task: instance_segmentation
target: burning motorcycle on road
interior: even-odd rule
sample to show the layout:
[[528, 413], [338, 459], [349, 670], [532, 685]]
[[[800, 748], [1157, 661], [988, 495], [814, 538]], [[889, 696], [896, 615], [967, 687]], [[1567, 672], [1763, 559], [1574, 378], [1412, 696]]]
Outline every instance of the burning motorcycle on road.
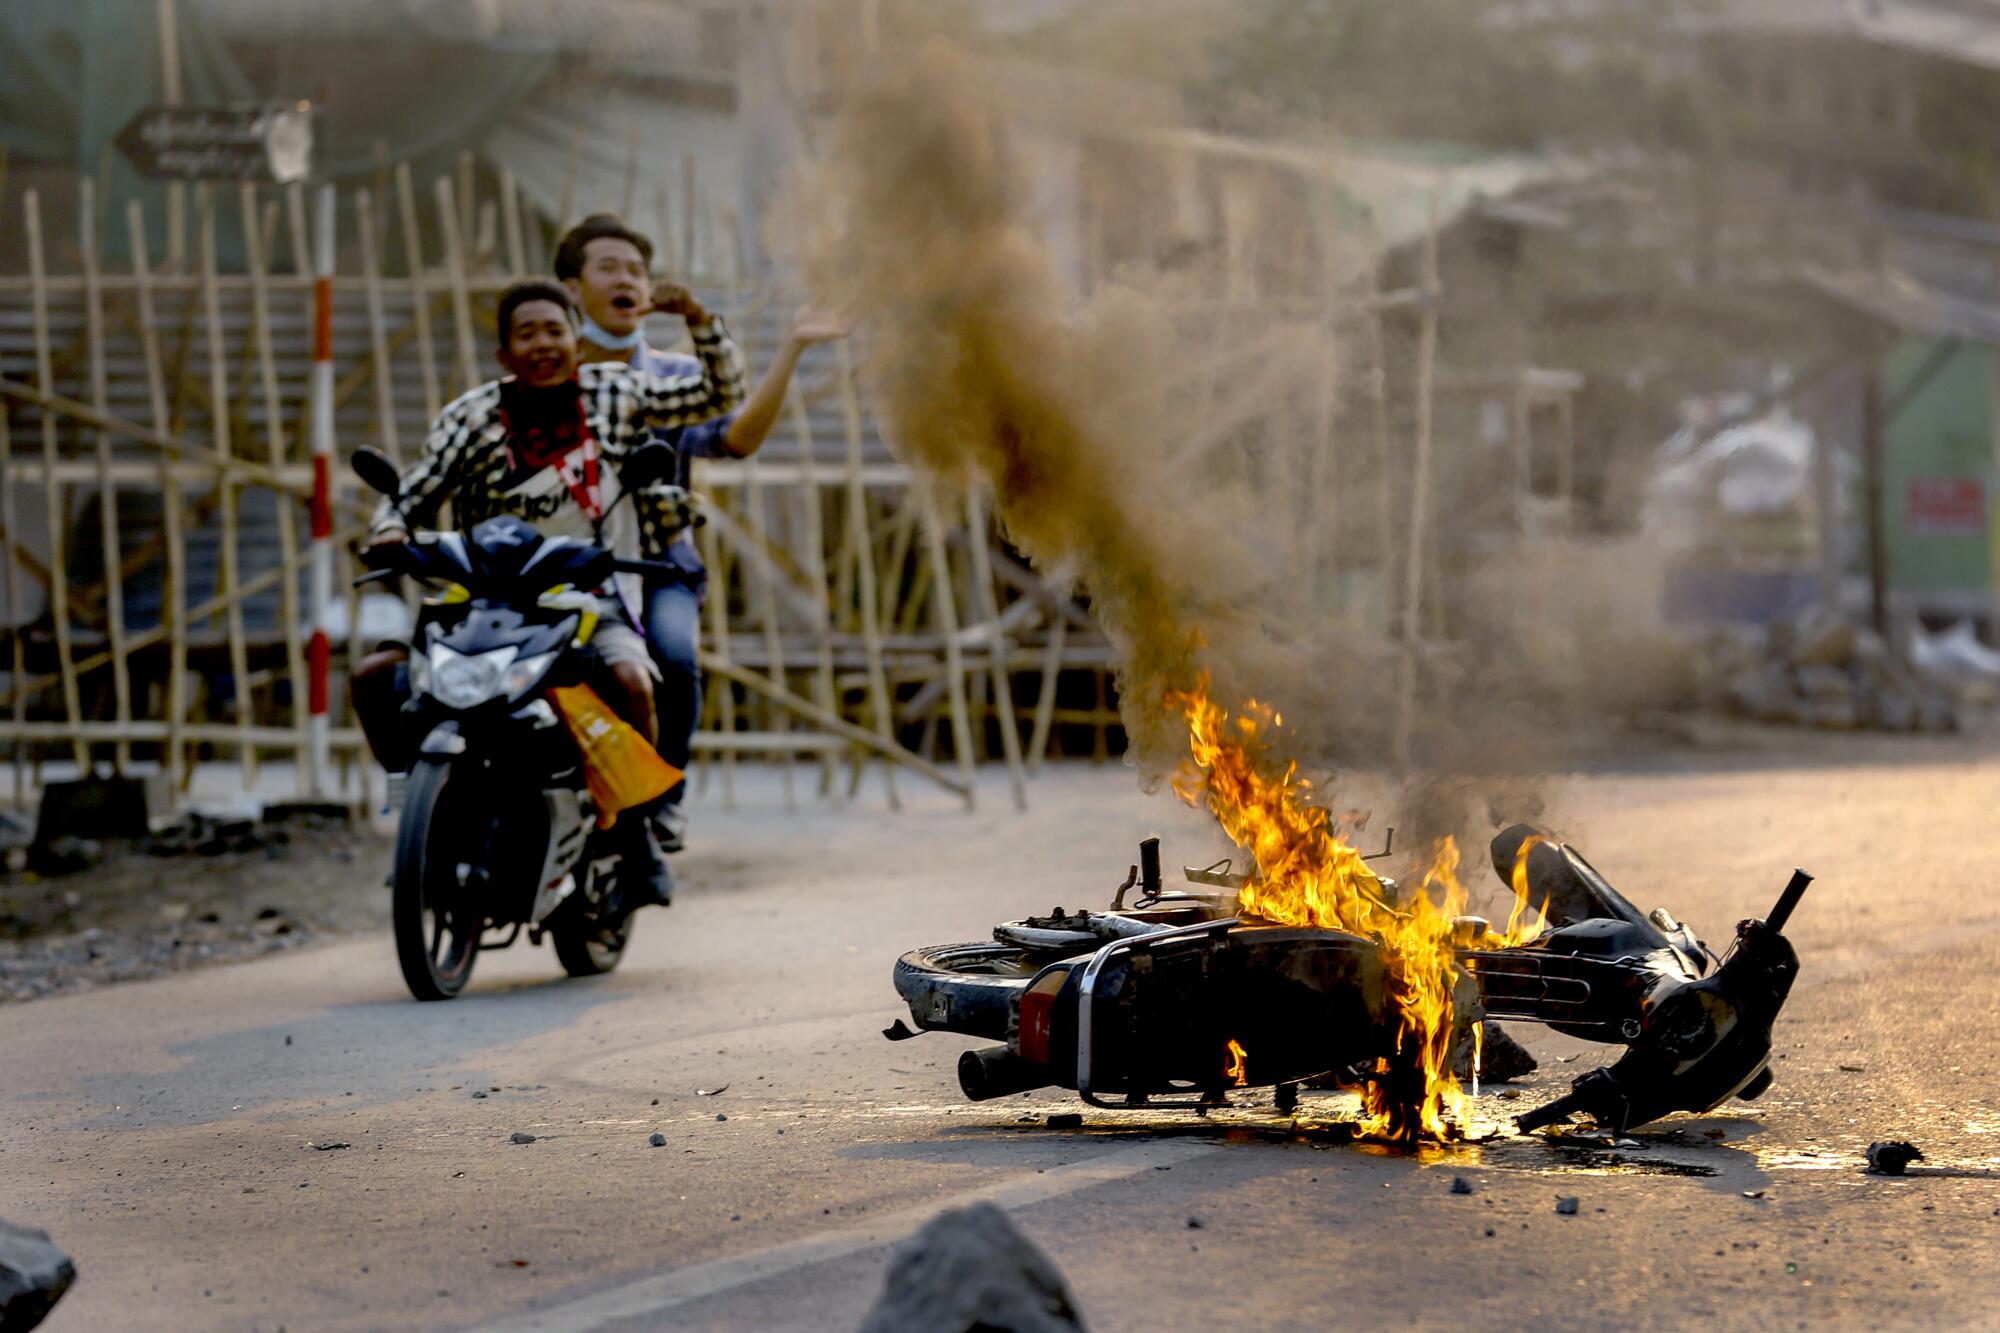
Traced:
[[1719, 956], [1662, 908], [1643, 914], [1572, 848], [1524, 825], [1501, 832], [1490, 847], [1495, 872], [1515, 893], [1515, 919], [1503, 930], [1469, 914], [1453, 917], [1434, 996], [1443, 1014], [1419, 1014], [1412, 1001], [1425, 990], [1392, 936], [1396, 917], [1421, 915], [1431, 901], [1363, 870], [1391, 926], [1381, 934], [1285, 922], [1257, 914], [1260, 880], [1219, 867], [1185, 872], [1206, 893], [1166, 890], [1154, 838], [1106, 911], [1055, 912], [998, 926], [991, 940], [914, 949], [896, 962], [895, 983], [918, 1029], [955, 1032], [1000, 1043], [963, 1054], [957, 1070], [965, 1096], [979, 1101], [1046, 1087], [1072, 1088], [1092, 1107], [1202, 1110], [1223, 1104], [1231, 1088], [1276, 1087], [1285, 1109], [1302, 1083], [1335, 1080], [1363, 1091], [1364, 1134], [1404, 1143], [1464, 1132], [1469, 1115], [1447, 1064], [1456, 1047], [1480, 1041], [1485, 1018], [1540, 1023], [1562, 1033], [1626, 1048], [1616, 1062], [1578, 1078], [1568, 1093], [1517, 1118], [1523, 1133], [1583, 1114], [1617, 1135], [1677, 1111], [1706, 1112], [1733, 1097], [1752, 1101], [1771, 1086], [1771, 1030], [1799, 970], [1796, 952], [1782, 933], [1811, 879], [1797, 871], [1768, 916], [1741, 921], [1732, 946]]

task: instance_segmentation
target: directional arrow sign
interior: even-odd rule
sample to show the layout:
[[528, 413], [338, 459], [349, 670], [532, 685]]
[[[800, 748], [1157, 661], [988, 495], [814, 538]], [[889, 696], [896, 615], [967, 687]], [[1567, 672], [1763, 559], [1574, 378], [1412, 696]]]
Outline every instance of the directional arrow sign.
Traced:
[[215, 107], [151, 107], [140, 112], [116, 135], [115, 144], [139, 172], [150, 177], [185, 180], [274, 181], [281, 184], [303, 179], [310, 171], [313, 141], [310, 103]]

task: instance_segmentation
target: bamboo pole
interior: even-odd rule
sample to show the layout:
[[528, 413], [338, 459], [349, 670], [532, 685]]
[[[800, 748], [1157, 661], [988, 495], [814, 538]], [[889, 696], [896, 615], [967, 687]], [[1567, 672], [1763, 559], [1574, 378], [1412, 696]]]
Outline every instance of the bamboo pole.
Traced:
[[698, 212], [698, 187], [696, 158], [692, 152], [686, 152], [683, 158], [683, 219], [681, 231], [682, 254], [680, 279], [691, 282], [694, 274], [696, 250], [696, 236]]
[[521, 211], [517, 185], [511, 167], [502, 169], [500, 179], [501, 201], [501, 220], [509, 277], [518, 280], [526, 275], [526, 264]]
[[[216, 482], [223, 495], [220, 507], [222, 534], [220, 557], [222, 587], [234, 592], [241, 582], [238, 560], [238, 496], [236, 475], [228, 460], [232, 454], [228, 408], [227, 375], [217, 274], [214, 188], [204, 182], [198, 189], [199, 233], [198, 244], [211, 382], [211, 417], [214, 449], [222, 461]], [[239, 759], [245, 791], [256, 789], [257, 755], [248, 735], [251, 723], [247, 651], [240, 600], [230, 600], [223, 609], [233, 681]]]
[[[251, 282], [252, 326], [264, 406], [266, 447], [270, 466], [276, 470], [286, 463], [287, 448], [269, 305], [268, 282], [268, 252], [254, 239], [247, 246], [246, 265]], [[307, 767], [307, 700], [301, 687], [307, 679], [297, 580], [285, 580], [280, 589], [281, 614], [288, 672], [292, 683], [292, 715], [298, 738], [294, 754], [295, 772], [303, 776]], [[297, 519], [292, 495], [279, 489], [273, 496], [279, 544], [284, 552], [298, 549]], [[256, 217], [256, 188], [246, 183], [239, 188], [246, 230]], [[305, 238], [296, 235], [295, 242], [303, 251]], [[298, 224], [303, 228], [303, 209]]]
[[357, 223], [377, 406], [378, 439], [390, 458], [400, 466], [402, 459], [394, 391], [393, 364], [388, 347], [379, 255], [377, 251], [375, 210], [372, 193], [364, 188], [356, 192]]
[[[835, 344], [846, 440], [846, 541], [855, 554], [862, 633], [866, 657], [868, 698], [878, 736], [893, 744], [893, 724], [883, 663], [881, 635], [876, 613], [877, 598], [866, 509], [866, 493], [862, 481], [862, 428], [860, 404], [849, 343], [842, 341]], [[901, 810], [892, 767], [885, 765], [884, 775], [890, 809]]]
[[[161, 622], [168, 631], [169, 653], [166, 706], [167, 750], [163, 765], [171, 790], [181, 790], [185, 757], [181, 732], [186, 708], [186, 578], [181, 489], [171, 456], [162, 454], [160, 471], [166, 574], [162, 590]], [[127, 219], [154, 431], [167, 435], [170, 426], [145, 240], [143, 206], [137, 198], [128, 202]]]
[[1532, 491], [1532, 410], [1528, 386], [1524, 374], [1517, 379], [1512, 392], [1511, 415], [1512, 449], [1516, 488], [1515, 513], [1517, 531], [1524, 537], [1528, 534], [1531, 523], [1530, 514]]
[[932, 582], [938, 629], [944, 640], [946, 678], [953, 742], [968, 810], [975, 806], [973, 742], [968, 715], [963, 658], [958, 641], [959, 623], [941, 517], [934, 503], [926, 496], [920, 502], [923, 507], [923, 527], [933, 573]]
[[[778, 605], [768, 561], [753, 561], [755, 568], [751, 578], [758, 600], [758, 613], [763, 623], [763, 634], [768, 674], [774, 683], [784, 684], [789, 678], [780, 630]], [[773, 527], [766, 495], [756, 472], [756, 459], [753, 455], [745, 461], [751, 471], [746, 486], [746, 503], [751, 518], [768, 532]], [[781, 777], [787, 811], [795, 811], [797, 807], [793, 755], [779, 755], [783, 767]], [[783, 722], [780, 730], [792, 730], [788, 722]]]
[[[10, 685], [14, 693], [12, 716], [17, 729], [25, 720], [25, 707], [28, 691], [24, 688], [25, 658], [23, 639], [20, 629], [24, 609], [17, 560], [9, 553], [5, 558], [4, 594], [6, 598], [6, 616], [10, 646]], [[11, 538], [16, 522], [12, 468], [11, 413], [0, 404], [0, 523], [5, 525]], [[10, 765], [13, 771], [13, 802], [17, 807], [24, 801], [25, 783], [22, 748], [18, 734], [10, 746]]]
[[1326, 613], [1324, 586], [1331, 579], [1337, 611], [1340, 607], [1339, 564], [1341, 513], [1345, 496], [1341, 481], [1336, 430], [1337, 401], [1332, 357], [1329, 352], [1328, 364], [1314, 385], [1307, 486], [1307, 560], [1310, 613], [1316, 616]]
[[634, 123], [628, 132], [628, 153], [619, 216], [630, 221], [636, 206], [641, 136], [639, 125]]
[[[1367, 317], [1370, 354], [1369, 399], [1372, 431], [1378, 463], [1375, 500], [1376, 514], [1375, 546], [1380, 558], [1380, 582], [1384, 621], [1383, 630], [1387, 633], [1394, 615], [1393, 601], [1394, 463], [1388, 408], [1388, 374], [1386, 342], [1382, 312], [1372, 308]], [[1371, 265], [1370, 293], [1379, 291], [1379, 278]]]
[[[710, 573], [710, 587], [707, 605], [711, 651], [717, 660], [726, 665], [731, 661], [731, 638], [727, 607], [729, 599], [729, 572], [724, 562], [725, 548], [714, 537], [711, 528], [705, 526], [698, 531], [698, 538], [703, 548], [704, 562]], [[715, 693], [715, 703], [721, 731], [735, 732], [737, 720], [733, 687]], [[722, 752], [721, 777], [725, 810], [735, 809], [735, 777], [736, 755], [732, 749]]]
[[[54, 469], [57, 458], [57, 424], [54, 416], [45, 406], [41, 413], [45, 496], [50, 552], [50, 603], [60, 671], [65, 714], [72, 727], [82, 720], [77, 680], [73, 667], [67, 571], [64, 552], [68, 513]], [[31, 282], [33, 286], [33, 316], [37, 385], [44, 394], [53, 394], [53, 371], [48, 309], [47, 276], [43, 242], [39, 190], [25, 191], [24, 202]], [[73, 746], [74, 758], [82, 774], [90, 771], [90, 751], [79, 735]]]
[[[454, 193], [458, 209], [452, 216], [461, 238], [469, 242], [474, 235], [477, 213], [475, 157], [470, 150], [461, 150], [456, 159], [457, 175]], [[440, 177], [448, 181], [451, 177]]]
[[[122, 724], [132, 721], [131, 686], [124, 652], [125, 630], [120, 554], [121, 547], [117, 489], [111, 476], [111, 436], [102, 428], [96, 432], [100, 537], [105, 593], [104, 610], [108, 644], [114, 656], [112, 667], [115, 719]], [[85, 310], [88, 369], [92, 407], [99, 412], [108, 411], [108, 391], [102, 285], [100, 278], [100, 231], [95, 182], [86, 177], [79, 182], [79, 239], [85, 285]], [[130, 743], [122, 740], [114, 744], [114, 766], [120, 774], [130, 766]]]
[[1041, 677], [1028, 760], [1030, 773], [1039, 773], [1045, 760], [1052, 732], [1058, 684], [1062, 668], [1069, 618], [1059, 612], [1052, 612], [1050, 632], [1041, 665]]
[[479, 384], [466, 274], [464, 243], [458, 224], [458, 214], [454, 204], [452, 183], [449, 177], [440, 177], [435, 184], [437, 209], [446, 252], [447, 272], [454, 318], [461, 381], [457, 385], [458, 392], [468, 391]]
[[657, 253], [663, 260], [680, 253], [675, 237], [676, 229], [674, 225], [668, 192], [664, 185], [657, 185], [655, 191], [656, 226], [657, 232], [654, 238]]
[[[767, 672], [775, 684], [784, 685], [789, 680], [780, 629], [778, 603], [769, 559], [756, 559], [746, 578], [756, 602], [756, 611], [762, 623]], [[746, 522], [762, 529], [767, 542], [775, 530], [760, 476], [758, 461], [754, 453], [744, 460]], [[794, 755], [784, 754], [777, 756], [782, 766], [781, 779], [786, 811], [797, 811]], [[755, 348], [752, 333], [756, 327], [755, 311], [748, 322], [744, 352], [746, 360], [754, 358]], [[740, 254], [734, 278], [740, 286], [748, 270]], [[781, 730], [791, 731], [789, 720], [780, 718]], [[635, 133], [633, 144], [635, 171], [638, 140]]]
[[395, 168], [400, 217], [417, 344], [419, 366], [424, 393], [426, 421], [435, 419], [441, 410], [438, 373], [430, 317], [429, 293], [413, 187], [408, 162], [399, 162]]
[[567, 231], [575, 220], [574, 199], [583, 132], [581, 125], [573, 127], [566, 160], [556, 230], [558, 239]]
[[[835, 702], [832, 657], [832, 619], [825, 560], [822, 500], [817, 472], [812, 431], [802, 394], [795, 388], [788, 397], [798, 449], [801, 484], [797, 491], [802, 501], [801, 530], [805, 573], [819, 607], [814, 627], [815, 667], [813, 679], [813, 701], [822, 709], [832, 711]], [[833, 794], [836, 766], [831, 751], [822, 751], [820, 795]]]
[[[1432, 300], [1422, 310], [1416, 395], [1416, 434], [1406, 558], [1395, 723], [1392, 753], [1397, 773], [1408, 774], [1412, 761], [1412, 732], [1415, 718], [1424, 552], [1430, 525], [1430, 483], [1435, 387], [1435, 368], [1439, 318], [1438, 303]], [[1439, 284], [1437, 199], [1430, 199], [1428, 224], [1423, 251], [1423, 265], [1426, 285], [1436, 290]]]
[[1016, 808], [1025, 812], [1027, 805], [1024, 765], [1013, 700], [1012, 675], [1008, 664], [1010, 645], [1000, 614], [996, 584], [990, 558], [987, 513], [980, 494], [975, 490], [967, 500], [971, 579], [980, 617], [986, 621], [991, 635], [988, 644], [991, 679], [998, 711], [1003, 755]]

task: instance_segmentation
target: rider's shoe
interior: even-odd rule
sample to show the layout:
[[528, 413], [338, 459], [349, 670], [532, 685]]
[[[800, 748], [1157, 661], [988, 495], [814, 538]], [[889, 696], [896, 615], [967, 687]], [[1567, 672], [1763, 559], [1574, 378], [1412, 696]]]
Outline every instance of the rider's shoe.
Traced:
[[688, 819], [684, 808], [679, 802], [663, 804], [654, 811], [649, 819], [654, 837], [662, 852], [670, 855], [684, 851]]
[[640, 818], [633, 821], [639, 826], [621, 856], [619, 890], [628, 910], [650, 905], [667, 906], [671, 904], [673, 893], [673, 875], [660, 840], [656, 835], [652, 819]]

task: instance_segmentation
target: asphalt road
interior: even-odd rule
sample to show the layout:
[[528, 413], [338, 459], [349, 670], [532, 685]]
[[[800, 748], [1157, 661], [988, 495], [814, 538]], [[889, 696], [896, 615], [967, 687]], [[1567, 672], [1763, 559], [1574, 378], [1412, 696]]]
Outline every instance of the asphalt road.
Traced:
[[[1781, 1025], [1777, 1086], [1758, 1104], [1664, 1123], [1620, 1164], [1515, 1137], [1415, 1160], [1315, 1140], [1255, 1103], [1205, 1121], [1091, 1112], [1080, 1129], [1050, 1130], [1042, 1117], [1078, 1104], [1045, 1094], [975, 1107], [957, 1095], [951, 1037], [887, 1044], [893, 957], [913, 945], [979, 937], [1004, 916], [1105, 901], [1145, 832], [1165, 832], [1169, 866], [1221, 854], [1201, 823], [1117, 768], [1053, 770], [1017, 816], [995, 783], [974, 815], [924, 796], [895, 816], [871, 793], [849, 810], [786, 815], [771, 785], [749, 781], [739, 813], [702, 808], [681, 903], [645, 921], [623, 970], [593, 983], [564, 981], [546, 949], [483, 955], [469, 994], [443, 1006], [407, 1000], [386, 937], [0, 1009], [0, 1216], [45, 1227], [79, 1260], [80, 1280], [48, 1329], [837, 1329], [854, 1327], [878, 1291], [889, 1245], [944, 1205], [994, 1199], [1061, 1265], [1094, 1329], [1319, 1328], [1338, 1326], [1991, 1326], [2000, 1283], [2000, 1103], [1991, 1078], [2000, 1031], [1999, 763], [1957, 744], [1854, 747], [1845, 757], [1569, 779], [1554, 793], [1550, 819], [1641, 906], [1665, 904], [1713, 942], [1772, 901], [1795, 863], [1820, 875], [1792, 927], [1804, 973]], [[1529, 1029], [1518, 1031], [1547, 1062], [1520, 1100], [1484, 1099], [1497, 1120], [1598, 1060], [1597, 1050]], [[1861, 1173], [1862, 1149], [1884, 1137], [1915, 1139], [1934, 1170], [1899, 1181]], [[356, 894], [382, 892], [357, 865]]]

